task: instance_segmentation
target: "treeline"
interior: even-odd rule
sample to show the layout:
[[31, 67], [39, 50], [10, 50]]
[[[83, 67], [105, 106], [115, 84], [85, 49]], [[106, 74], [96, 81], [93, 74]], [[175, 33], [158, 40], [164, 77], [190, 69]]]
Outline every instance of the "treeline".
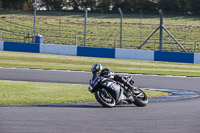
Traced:
[[159, 9], [166, 11], [179, 12], [177, 11], [185, 12], [189, 12], [187, 11], [198, 13], [200, 12], [200, 0], [0, 0], [0, 8], [3, 9], [12, 9], [10, 8], [17, 10], [29, 10], [33, 9], [33, 6], [32, 6], [35, 1], [37, 1], [38, 9], [49, 10], [83, 10], [83, 7], [89, 8], [92, 11], [105, 11], [103, 12], [111, 11], [115, 12], [118, 11], [119, 6], [123, 11], [124, 12], [129, 12], [136, 11], [140, 10], [155, 11]]

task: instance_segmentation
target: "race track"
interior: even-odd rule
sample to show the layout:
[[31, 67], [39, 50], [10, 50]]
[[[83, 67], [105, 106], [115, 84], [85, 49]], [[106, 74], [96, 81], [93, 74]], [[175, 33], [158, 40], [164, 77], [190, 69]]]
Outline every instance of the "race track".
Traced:
[[[111, 108], [102, 108], [98, 103], [75, 104], [64, 104], [61, 106], [40, 106], [18, 107], [0, 107], [0, 133], [73, 133], [145, 133], [199, 133], [200, 129], [200, 98], [199, 98], [160, 102], [151, 102], [145, 107], [127, 106]], [[56, 71], [40, 70], [8, 69], [2, 68], [0, 70], [0, 80], [20, 80], [40, 82], [76, 83], [87, 84], [91, 74], [87, 72]], [[136, 84], [134, 85], [141, 87], [183, 90], [188, 90], [200, 93], [200, 78], [160, 76], [140, 75], [133, 75]]]

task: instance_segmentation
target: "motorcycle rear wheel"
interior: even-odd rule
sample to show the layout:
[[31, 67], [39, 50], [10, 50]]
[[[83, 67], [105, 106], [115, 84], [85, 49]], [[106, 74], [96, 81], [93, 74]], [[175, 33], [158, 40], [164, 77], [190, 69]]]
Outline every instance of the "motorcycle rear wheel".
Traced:
[[148, 101], [148, 99], [145, 93], [140, 89], [138, 89], [140, 92], [140, 94], [133, 96], [134, 98], [134, 103], [136, 106], [143, 107], [147, 105]]
[[109, 97], [107, 97], [104, 95], [102, 90], [97, 90], [95, 93], [95, 97], [96, 99], [102, 106], [107, 107], [114, 107], [116, 103], [115, 97], [114, 99], [112, 96], [108, 93], [110, 92], [106, 92], [109, 94]]

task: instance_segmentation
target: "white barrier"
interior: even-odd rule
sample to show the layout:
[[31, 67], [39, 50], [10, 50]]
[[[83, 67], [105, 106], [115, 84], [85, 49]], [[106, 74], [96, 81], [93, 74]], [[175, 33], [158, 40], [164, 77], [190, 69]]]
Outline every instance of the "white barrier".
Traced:
[[40, 53], [54, 54], [67, 55], [71, 55], [76, 56], [77, 54], [77, 48], [76, 46], [66, 45], [62, 45], [46, 44], [41, 44], [40, 47]]
[[200, 53], [194, 53], [194, 64], [200, 64]]
[[148, 50], [144, 50], [128, 49], [121, 49], [117, 48], [115, 52], [115, 58], [122, 59], [128, 59], [141, 60], [145, 60], [154, 61], [154, 51]]
[[4, 43], [3, 41], [0, 41], [0, 51], [3, 51]]

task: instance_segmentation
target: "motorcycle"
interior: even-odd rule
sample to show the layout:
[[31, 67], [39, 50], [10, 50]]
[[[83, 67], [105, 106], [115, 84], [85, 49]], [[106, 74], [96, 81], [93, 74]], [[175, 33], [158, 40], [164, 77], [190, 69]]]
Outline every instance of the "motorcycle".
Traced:
[[[89, 91], [94, 94], [96, 99], [102, 106], [107, 107], [113, 107], [117, 105], [128, 104], [134, 104], [137, 106], [143, 107], [147, 105], [148, 101], [148, 99], [145, 93], [140, 89], [136, 87], [135, 86], [133, 91], [128, 88], [123, 84], [119, 82], [114, 80], [114, 76], [112, 74], [112, 76], [108, 78], [99, 76], [97, 75], [93, 75], [90, 80], [90, 84], [88, 88]], [[123, 76], [124, 79], [132, 85], [134, 84], [134, 82], [132, 76]], [[120, 96], [117, 100], [116, 93], [112, 90], [119, 90], [120, 92]]]

